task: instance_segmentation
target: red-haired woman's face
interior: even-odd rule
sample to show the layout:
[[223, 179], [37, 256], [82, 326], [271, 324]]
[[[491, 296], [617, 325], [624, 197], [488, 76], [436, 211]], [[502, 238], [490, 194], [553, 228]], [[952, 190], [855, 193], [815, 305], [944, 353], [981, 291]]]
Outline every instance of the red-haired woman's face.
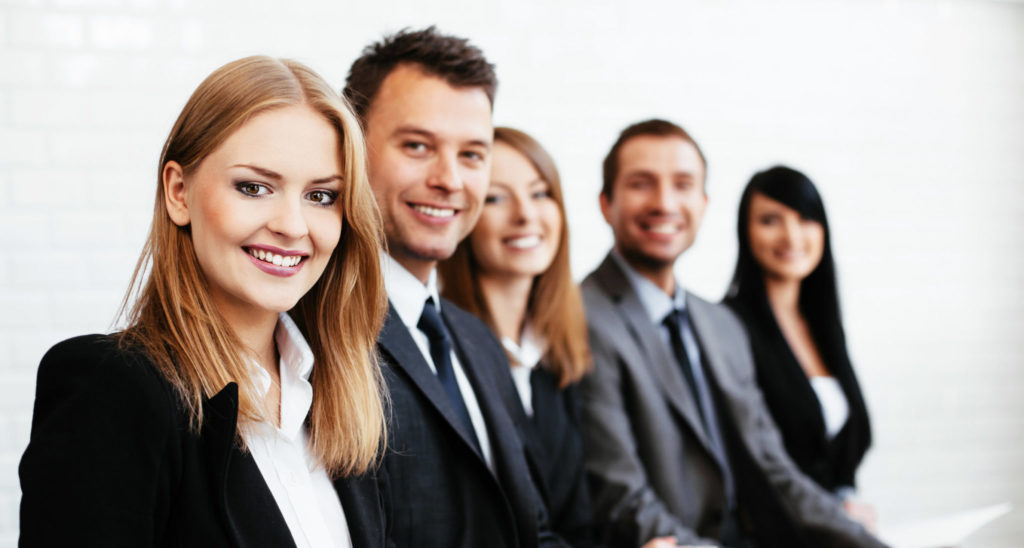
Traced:
[[526, 156], [501, 141], [496, 141], [492, 153], [491, 179], [481, 216], [468, 240], [482, 275], [505, 277], [535, 277], [549, 268], [557, 252], [563, 228], [562, 216], [558, 205], [551, 193], [550, 184], [544, 180]]
[[822, 259], [824, 247], [824, 229], [821, 223], [803, 217], [795, 210], [760, 193], [754, 193], [751, 198], [749, 213], [749, 236], [751, 252], [767, 277], [782, 280], [802, 280], [812, 273]]
[[229, 320], [285, 311], [293, 307], [321, 276], [340, 238], [342, 223], [341, 190], [343, 186], [338, 134], [322, 116], [304, 104], [276, 109], [257, 115], [232, 134], [191, 173], [183, 176], [177, 163], [170, 161], [164, 170], [165, 196], [169, 214], [176, 224], [189, 227], [198, 261], [217, 306]]

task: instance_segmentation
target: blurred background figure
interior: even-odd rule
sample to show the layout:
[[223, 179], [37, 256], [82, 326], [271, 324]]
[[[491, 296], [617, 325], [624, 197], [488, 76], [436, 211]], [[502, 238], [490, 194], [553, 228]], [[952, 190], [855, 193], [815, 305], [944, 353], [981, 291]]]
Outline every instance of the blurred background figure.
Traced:
[[590, 545], [589, 503], [584, 474], [575, 382], [589, 369], [590, 359], [582, 302], [570, 272], [568, 239], [561, 183], [553, 160], [540, 144], [526, 133], [510, 128], [496, 127], [490, 184], [481, 216], [471, 235], [461, 242], [453, 256], [439, 265], [443, 296], [481, 318], [501, 340], [511, 363], [511, 372], [523, 409], [530, 419], [524, 441], [534, 469], [541, 473], [537, 483], [550, 512], [552, 529], [575, 546]]
[[742, 195], [737, 222], [739, 247], [735, 271], [725, 302], [743, 319], [750, 337], [759, 384], [770, 411], [783, 436], [788, 453], [803, 472], [827, 490], [842, 498], [847, 512], [873, 529], [876, 522], [872, 507], [854, 502], [856, 471], [871, 443], [871, 430], [866, 406], [848, 355], [841, 317], [829, 228], [822, 200], [813, 182], [802, 173], [781, 165], [754, 174]]

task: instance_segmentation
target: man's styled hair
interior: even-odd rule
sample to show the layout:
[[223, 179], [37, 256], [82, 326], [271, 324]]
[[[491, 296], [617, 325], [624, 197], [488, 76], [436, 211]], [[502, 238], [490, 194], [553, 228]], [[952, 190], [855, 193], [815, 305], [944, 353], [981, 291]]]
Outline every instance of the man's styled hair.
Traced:
[[429, 75], [438, 77], [455, 88], [478, 87], [485, 92], [492, 106], [497, 86], [494, 65], [488, 62], [480, 49], [470, 43], [467, 39], [441, 34], [433, 25], [424, 29], [415, 31], [404, 29], [367, 46], [350, 68], [343, 93], [359, 117], [365, 122], [365, 117], [381, 85], [387, 76], [401, 65], [412, 65]]
[[603, 161], [603, 183], [601, 192], [606, 198], [611, 199], [614, 182], [619, 170], [619, 152], [626, 142], [633, 138], [641, 136], [670, 137], [678, 137], [692, 144], [697, 151], [705, 168], [705, 179], [706, 181], [707, 161], [700, 147], [687, 131], [678, 125], [662, 119], [650, 119], [632, 124], [623, 130]]

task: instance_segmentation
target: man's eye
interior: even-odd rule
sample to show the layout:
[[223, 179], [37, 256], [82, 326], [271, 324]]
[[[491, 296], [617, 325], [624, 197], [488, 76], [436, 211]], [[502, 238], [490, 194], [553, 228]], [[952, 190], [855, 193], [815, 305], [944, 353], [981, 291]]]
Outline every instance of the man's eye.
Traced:
[[264, 185], [252, 182], [241, 182], [235, 184], [236, 190], [245, 195], [255, 197], [261, 196], [270, 192]]
[[336, 192], [324, 190], [316, 190], [311, 192], [307, 195], [307, 199], [319, 205], [326, 206], [333, 205], [338, 197]]
[[403, 144], [404, 148], [412, 152], [419, 153], [423, 152], [427, 150], [427, 146], [425, 143], [412, 141]]

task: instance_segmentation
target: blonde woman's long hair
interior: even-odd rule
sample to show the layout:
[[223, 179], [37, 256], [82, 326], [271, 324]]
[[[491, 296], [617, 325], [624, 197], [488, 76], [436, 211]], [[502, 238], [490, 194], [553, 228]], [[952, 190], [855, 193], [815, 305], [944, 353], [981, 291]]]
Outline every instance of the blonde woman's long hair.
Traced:
[[255, 55], [226, 64], [207, 77], [188, 100], [165, 143], [159, 164], [157, 190], [150, 232], [120, 312], [128, 327], [120, 335], [121, 344], [142, 348], [176, 391], [188, 416], [191, 429], [198, 433], [203, 419], [203, 401], [233, 382], [239, 386], [237, 443], [242, 444], [241, 429], [268, 416], [251, 378], [252, 356], [215, 306], [194, 250], [190, 226], [179, 227], [172, 222], [165, 208], [162, 172], [168, 161], [179, 162], [187, 177], [239, 127], [260, 113], [292, 105], [305, 105], [317, 112], [336, 130], [341, 145], [338, 152], [344, 179], [340, 202], [344, 214], [340, 239], [321, 277], [290, 313], [309, 342], [316, 362], [310, 379], [314, 396], [309, 417], [311, 451], [333, 477], [362, 473], [375, 463], [385, 443], [385, 394], [374, 345], [385, 314], [387, 301], [378, 257], [384, 240], [379, 215], [367, 178], [365, 147], [359, 124], [346, 102], [316, 73], [298, 62]]
[[[553, 159], [536, 140], [522, 131], [506, 127], [497, 127], [493, 139], [508, 145], [526, 157], [549, 186], [550, 195], [557, 204], [562, 223], [562, 229], [555, 256], [547, 270], [535, 277], [529, 298], [526, 319], [549, 345], [541, 365], [557, 375], [561, 389], [578, 380], [590, 369], [591, 360], [582, 300], [577, 286], [572, 279], [569, 258], [569, 242], [567, 221], [560, 178]], [[438, 268], [444, 297], [480, 318], [497, 333], [493, 316], [478, 282], [479, 264], [473, 255], [469, 236], [458, 245], [452, 257], [440, 263]]]

